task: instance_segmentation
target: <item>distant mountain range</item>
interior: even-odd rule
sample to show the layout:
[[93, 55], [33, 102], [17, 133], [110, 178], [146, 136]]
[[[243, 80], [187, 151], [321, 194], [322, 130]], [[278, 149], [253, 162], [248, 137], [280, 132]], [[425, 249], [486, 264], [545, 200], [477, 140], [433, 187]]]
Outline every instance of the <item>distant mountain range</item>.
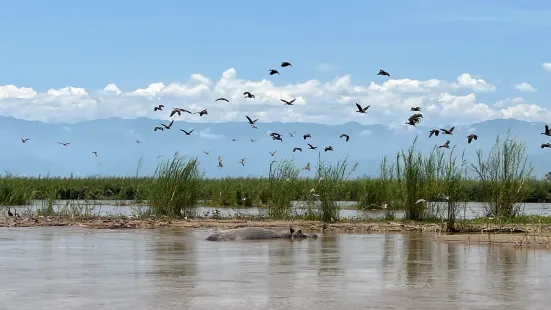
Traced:
[[[177, 120], [170, 130], [153, 132], [153, 128], [166, 121], [145, 118], [129, 119], [112, 118], [69, 124], [55, 124], [23, 120], [10, 117], [0, 117], [0, 170], [15, 174], [33, 176], [49, 174], [53, 176], [85, 175], [135, 175], [140, 157], [144, 157], [139, 175], [152, 175], [159, 161], [173, 156], [176, 151], [183, 155], [199, 157], [201, 167], [208, 177], [267, 176], [270, 161], [274, 159], [290, 159], [294, 157], [297, 165], [302, 166], [309, 162], [314, 167], [319, 154], [327, 161], [334, 162], [349, 156], [349, 160], [360, 164], [352, 176], [376, 176], [382, 156], [387, 155], [393, 160], [398, 151], [409, 147], [418, 134], [418, 149], [427, 154], [437, 144], [443, 144], [448, 138], [459, 156], [463, 149], [468, 160], [474, 159], [479, 148], [486, 152], [494, 145], [497, 135], [504, 138], [509, 127], [513, 136], [526, 143], [528, 155], [534, 166], [536, 177], [543, 177], [551, 168], [550, 161], [551, 149], [540, 149], [541, 142], [551, 142], [551, 138], [539, 134], [544, 130], [544, 123], [519, 121], [514, 119], [497, 119], [455, 128], [454, 136], [443, 136], [428, 138], [429, 127], [425, 127], [422, 123], [415, 129], [411, 127], [392, 128], [382, 125], [362, 125], [352, 122], [341, 125], [326, 125], [310, 123], [257, 123], [258, 129], [251, 128], [246, 122], [210, 123], [191, 123]], [[466, 137], [470, 132], [479, 135], [479, 139], [468, 145]], [[270, 139], [269, 132], [282, 133], [283, 142]], [[224, 169], [217, 168], [217, 158], [223, 155]], [[343, 132], [351, 136], [349, 142], [339, 137]], [[185, 135], [180, 129], [195, 130], [190, 136]], [[323, 148], [329, 145], [333, 146], [334, 152], [324, 152]], [[307, 143], [318, 146], [317, 150], [309, 150]], [[302, 134], [310, 133], [313, 138], [304, 140]], [[303, 152], [292, 152], [293, 147], [301, 147]], [[242, 158], [246, 158], [244, 167], [237, 163]], [[66, 148], [56, 142], [71, 142]], [[20, 138], [31, 138], [27, 143], [22, 143]], [[269, 152], [278, 151], [273, 158]], [[97, 151], [98, 157], [93, 156], [92, 151]], [[210, 157], [202, 151], [211, 151]], [[288, 133], [296, 133], [294, 138]]]

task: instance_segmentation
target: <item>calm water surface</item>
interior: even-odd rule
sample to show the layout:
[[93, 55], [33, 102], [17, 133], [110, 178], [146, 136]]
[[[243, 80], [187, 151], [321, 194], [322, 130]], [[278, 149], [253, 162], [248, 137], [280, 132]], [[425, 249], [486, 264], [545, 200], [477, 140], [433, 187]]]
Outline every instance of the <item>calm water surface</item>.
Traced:
[[228, 242], [210, 242], [203, 239], [214, 230], [91, 230], [76, 228], [12, 228], [0, 230], [0, 309], [133, 309], [434, 309], [548, 309], [551, 302], [551, 253], [546, 251], [518, 250], [502, 247], [493, 248], [433, 242], [430, 236], [415, 234], [324, 234], [317, 240], [290, 241], [284, 240]]
[[[134, 201], [94, 200], [58, 200], [53, 203], [53, 209], [57, 212], [70, 211], [73, 213], [80, 212], [88, 214], [105, 216], [108, 215], [131, 215], [147, 211], [148, 206], [118, 206], [121, 204], [130, 204]], [[385, 216], [385, 210], [366, 211], [346, 210], [347, 207], [355, 206], [359, 203], [352, 201], [340, 201], [336, 203], [341, 207], [340, 216], [343, 218], [365, 217], [372, 218], [381, 218]], [[473, 202], [459, 204], [457, 217], [461, 219], [469, 219], [486, 216], [486, 210], [481, 203]], [[521, 213], [528, 215], [540, 215], [551, 216], [551, 204], [547, 203], [526, 203], [521, 206]], [[218, 208], [221, 216], [225, 217], [232, 216], [239, 214], [247, 216], [252, 215], [256, 216], [266, 214], [266, 209], [251, 207], [253, 208]], [[26, 206], [10, 207], [23, 211], [27, 210], [34, 211], [40, 208], [44, 208], [48, 206], [48, 201], [35, 200], [32, 205]], [[444, 216], [447, 214], [446, 204], [441, 203], [439, 204], [431, 204], [431, 212]], [[292, 206], [297, 214], [305, 213], [305, 202], [293, 201]], [[208, 207], [197, 207], [198, 214], [203, 214], [214, 208]], [[395, 211], [396, 218], [401, 218], [406, 214], [402, 211]], [[5, 212], [1, 212], [0, 216], [5, 216]], [[1, 207], [3, 210], [7, 207]]]

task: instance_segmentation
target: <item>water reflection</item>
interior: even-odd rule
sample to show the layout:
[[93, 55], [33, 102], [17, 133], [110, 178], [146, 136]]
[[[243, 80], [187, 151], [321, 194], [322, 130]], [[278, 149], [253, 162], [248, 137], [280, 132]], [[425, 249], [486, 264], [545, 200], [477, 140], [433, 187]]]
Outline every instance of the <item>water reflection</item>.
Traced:
[[212, 231], [172, 229], [158, 230], [108, 231], [71, 228], [13, 228], [0, 230], [0, 309], [241, 309], [428, 309], [546, 309], [551, 297], [548, 292], [551, 282], [551, 253], [544, 251], [522, 250], [500, 247], [480, 247], [471, 245], [436, 243], [422, 234], [322, 234], [318, 240], [289, 241], [285, 240], [226, 242], [208, 242], [203, 239]]

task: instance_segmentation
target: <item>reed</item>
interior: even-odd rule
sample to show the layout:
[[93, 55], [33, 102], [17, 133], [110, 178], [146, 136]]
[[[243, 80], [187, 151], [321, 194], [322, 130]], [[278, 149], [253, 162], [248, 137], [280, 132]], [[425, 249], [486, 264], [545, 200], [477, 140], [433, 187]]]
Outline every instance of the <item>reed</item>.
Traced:
[[336, 203], [342, 195], [346, 187], [345, 182], [355, 170], [359, 164], [355, 163], [350, 169], [348, 166], [348, 159], [334, 163], [325, 162], [322, 158], [320, 152], [316, 172], [315, 183], [312, 191], [313, 195], [319, 203], [318, 218], [325, 222], [329, 222], [338, 221], [340, 209]]
[[481, 150], [477, 151], [477, 161], [471, 165], [472, 170], [476, 173], [480, 185], [482, 196], [482, 201], [488, 215], [503, 217], [514, 217], [520, 214], [521, 209], [521, 205], [529, 195], [529, 190], [528, 185], [533, 176], [533, 166], [528, 161], [526, 151], [526, 145], [511, 138], [509, 130], [505, 139], [502, 143], [498, 135], [494, 145], [486, 157]]
[[291, 202], [295, 192], [298, 189], [296, 185], [301, 169], [295, 167], [293, 160], [284, 160], [279, 162], [273, 161], [270, 164], [268, 181], [269, 179], [269, 192], [263, 193], [266, 195], [268, 208], [268, 215], [273, 218], [288, 218], [292, 216]]
[[184, 216], [196, 216], [195, 210], [201, 189], [202, 183], [202, 174], [199, 169], [199, 164], [196, 158], [189, 159], [179, 155], [177, 151], [173, 158], [159, 163], [154, 175], [154, 182], [152, 183], [148, 201], [151, 213], [158, 215], [162, 215], [175, 217]]

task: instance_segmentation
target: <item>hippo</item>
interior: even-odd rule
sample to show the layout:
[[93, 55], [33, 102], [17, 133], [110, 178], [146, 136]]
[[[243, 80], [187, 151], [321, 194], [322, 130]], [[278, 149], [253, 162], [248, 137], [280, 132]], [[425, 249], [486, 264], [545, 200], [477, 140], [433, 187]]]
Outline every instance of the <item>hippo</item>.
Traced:
[[317, 234], [305, 234], [300, 230], [294, 230], [291, 226], [288, 231], [276, 231], [272, 229], [257, 227], [246, 227], [242, 228], [232, 229], [213, 234], [207, 237], [206, 240], [211, 241], [222, 241], [245, 240], [250, 240], [273, 239], [279, 238], [294, 239], [298, 239], [317, 238]]

